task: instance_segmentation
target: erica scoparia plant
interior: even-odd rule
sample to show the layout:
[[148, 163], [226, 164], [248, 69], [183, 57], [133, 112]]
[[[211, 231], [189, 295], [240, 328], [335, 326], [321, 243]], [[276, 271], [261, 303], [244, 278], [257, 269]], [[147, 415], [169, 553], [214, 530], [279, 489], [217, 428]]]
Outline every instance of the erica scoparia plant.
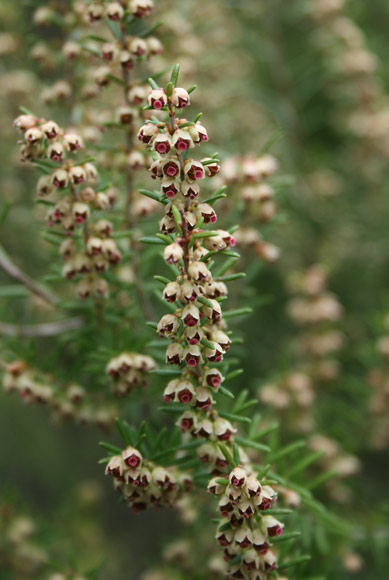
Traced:
[[178, 493], [191, 487], [191, 482], [202, 463], [206, 465], [209, 476], [208, 491], [218, 497], [220, 514], [216, 536], [218, 543], [223, 547], [228, 577], [262, 579], [277, 568], [277, 556], [272, 546], [273, 538], [281, 536], [284, 525], [274, 517], [277, 494], [270, 482], [261, 477], [243, 448], [248, 447], [263, 450], [267, 447], [238, 436], [235, 421], [249, 422], [248, 418], [220, 411], [217, 403], [218, 393], [235, 398], [222, 384], [225, 379], [220, 368], [231, 343], [226, 321], [229, 315], [240, 313], [232, 310], [223, 315], [222, 304], [227, 298], [228, 290], [225, 282], [241, 275], [222, 276], [216, 266], [217, 254], [238, 257], [230, 248], [236, 244], [232, 232], [209, 228], [218, 221], [212, 204], [225, 193], [217, 192], [205, 201], [200, 198], [200, 182], [207, 177], [211, 178], [219, 172], [219, 161], [215, 155], [198, 160], [191, 157], [190, 151], [208, 140], [207, 131], [197, 118], [193, 122], [177, 115], [190, 104], [190, 92], [176, 85], [179, 67], [175, 67], [166, 89], [160, 88], [150, 78], [149, 106], [158, 111], [166, 111], [166, 119], [152, 117], [138, 132], [138, 137], [155, 156], [150, 168], [152, 177], [161, 183], [160, 193], [142, 191], [161, 202], [165, 209], [156, 238], [145, 238], [145, 242], [164, 244], [163, 257], [173, 275], [173, 279], [157, 276], [164, 286], [163, 297], [172, 310], [161, 318], [157, 325], [158, 334], [169, 341], [166, 348], [166, 362], [178, 368], [166, 373], [175, 376], [164, 389], [163, 398], [180, 415], [177, 424], [182, 432], [181, 449], [194, 449], [189, 475], [181, 463], [181, 472], [177, 471], [177, 457], [173, 457], [171, 465], [157, 466], [143, 455], [136, 447], [130, 446], [109, 459], [105, 472], [113, 476], [114, 483], [135, 511], [154, 505], [173, 505]]

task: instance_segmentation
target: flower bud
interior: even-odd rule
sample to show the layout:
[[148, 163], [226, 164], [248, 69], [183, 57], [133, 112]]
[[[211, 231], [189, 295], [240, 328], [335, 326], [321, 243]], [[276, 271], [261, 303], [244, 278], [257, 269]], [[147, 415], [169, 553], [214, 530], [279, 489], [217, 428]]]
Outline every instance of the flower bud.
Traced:
[[21, 115], [19, 116], [14, 120], [13, 124], [20, 132], [24, 133], [29, 129], [30, 129], [36, 126], [37, 120], [34, 116], [28, 114], [26, 115]]
[[161, 337], [165, 336], [167, 337], [171, 337], [175, 334], [178, 329], [179, 323], [178, 325], [178, 320], [176, 316], [172, 314], [165, 314], [160, 320], [158, 324], [157, 331]]
[[119, 123], [124, 125], [131, 124], [134, 118], [134, 111], [131, 107], [125, 106], [127, 107], [121, 107], [117, 112], [118, 119]]
[[44, 175], [39, 178], [37, 185], [37, 191], [38, 195], [42, 196], [46, 196], [51, 194], [54, 190], [54, 188], [51, 182], [51, 179], [49, 175]]
[[88, 219], [90, 212], [89, 208], [86, 204], [79, 202], [77, 202], [73, 204], [72, 211], [72, 215], [74, 220], [77, 224], [81, 224], [87, 219]]
[[218, 478], [214, 478], [209, 481], [207, 488], [208, 492], [217, 495], [224, 493], [225, 487], [225, 485], [221, 484], [216, 481]]
[[147, 52], [147, 45], [146, 41], [141, 38], [134, 38], [130, 41], [129, 45], [129, 49], [132, 55], [136, 57], [140, 57], [144, 56]]
[[217, 438], [222, 441], [225, 441], [231, 438], [232, 433], [236, 433], [237, 431], [231, 424], [228, 420], [221, 418], [217, 418], [214, 424], [214, 433]]
[[228, 497], [224, 496], [219, 500], [219, 506], [220, 512], [222, 516], [228, 518], [233, 510], [234, 510], [234, 506], [232, 502], [230, 501]]
[[68, 175], [69, 173], [69, 179], [71, 183], [77, 185], [84, 182], [86, 179], [86, 174], [85, 169], [81, 166], [74, 166], [69, 169]]
[[205, 410], [212, 406], [215, 402], [212, 397], [211, 393], [208, 389], [203, 387], [200, 387], [196, 389], [196, 401], [195, 403], [196, 407]]
[[203, 306], [202, 312], [203, 312], [206, 317], [214, 323], [218, 322], [221, 318], [221, 307], [219, 303], [215, 300], [211, 299], [209, 302], [213, 305], [211, 306], [206, 306], [208, 305]]
[[259, 482], [255, 476], [254, 475], [250, 475], [246, 480], [245, 484], [244, 489], [245, 492], [248, 497], [253, 497], [258, 496], [261, 492], [261, 486]]
[[63, 138], [64, 146], [69, 151], [73, 152], [83, 147], [83, 143], [82, 139], [79, 135], [73, 134], [65, 134]]
[[119, 59], [121, 66], [125, 69], [130, 70], [134, 67], [134, 62], [132, 54], [127, 50], [122, 50], [120, 53]]
[[272, 551], [268, 550], [264, 555], [262, 561], [263, 566], [266, 572], [270, 572], [276, 569], [277, 565], [277, 560], [275, 555]]
[[194, 345], [199, 343], [204, 337], [204, 333], [200, 327], [196, 326], [192, 327], [188, 327], [185, 332], [185, 337], [187, 341], [190, 345]]
[[53, 121], [48, 121], [41, 126], [41, 129], [45, 135], [48, 139], [55, 139], [60, 133], [61, 132], [59, 126]]
[[194, 181], [196, 181], [204, 178], [204, 168], [201, 162], [191, 159], [186, 159], [184, 163], [184, 173], [187, 179]]
[[131, 0], [129, 4], [129, 9], [132, 14], [137, 18], [142, 18], [146, 16], [151, 12], [153, 8], [153, 4], [152, 0]]
[[192, 401], [195, 394], [194, 388], [192, 384], [189, 380], [179, 381], [176, 392], [176, 396], [178, 401], [184, 404], [188, 404]]
[[168, 490], [174, 488], [175, 483], [175, 479], [165, 468], [161, 467], [155, 467], [152, 472], [152, 478], [155, 484], [163, 489]]
[[160, 41], [155, 37], [148, 37], [146, 40], [148, 46], [148, 50], [150, 55], [158, 55], [163, 53], [163, 47]]
[[179, 425], [182, 432], [189, 431], [197, 427], [197, 418], [195, 414], [191, 411], [185, 411], [176, 424]]
[[137, 136], [138, 140], [146, 144], [147, 144], [154, 138], [159, 134], [158, 127], [154, 124], [150, 122], [147, 122], [146, 124], [142, 126], [138, 132]]
[[170, 403], [170, 401], [174, 401], [176, 398], [176, 390], [180, 380], [176, 379], [175, 380], [169, 381], [164, 391], [163, 396], [164, 400], [166, 403]]
[[176, 365], [180, 364], [181, 361], [184, 355], [184, 350], [180, 343], [172, 343], [168, 345], [166, 352], [166, 362], [170, 364], [174, 364]]
[[260, 553], [258, 554], [265, 555], [268, 550], [268, 544], [267, 544], [265, 535], [259, 529], [255, 529], [253, 532], [253, 539], [252, 541], [254, 549]]
[[123, 474], [124, 468], [124, 463], [122, 457], [118, 455], [116, 456], [111, 457], [106, 467], [105, 473], [110, 475], [116, 478], [121, 478]]
[[177, 281], [176, 283], [175, 281], [173, 282], [169, 282], [165, 287], [163, 291], [163, 297], [167, 302], [172, 303], [176, 301], [181, 299], [181, 288]]
[[133, 86], [128, 92], [128, 99], [130, 103], [136, 106], [138, 106], [144, 102], [146, 98], [147, 92], [146, 88], [143, 86]]
[[187, 131], [181, 130], [176, 130], [173, 135], [172, 140], [172, 144], [177, 153], [182, 153], [190, 148], [194, 146], [192, 139], [190, 135]]
[[124, 15], [124, 10], [122, 6], [117, 2], [110, 2], [106, 7], [106, 14], [109, 19], [113, 21], [118, 21], [122, 19]]
[[117, 264], [121, 259], [121, 254], [117, 247], [115, 241], [111, 239], [106, 239], [101, 241], [101, 250], [103, 254], [109, 261], [111, 265]]
[[220, 330], [215, 330], [217, 331], [212, 331], [210, 338], [212, 341], [218, 343], [224, 352], [228, 351], [230, 347], [231, 341], [227, 334], [224, 332]]
[[[192, 136], [193, 140], [197, 143], [201, 141], [204, 142], [208, 142], [208, 136], [206, 128], [198, 121], [195, 125], [194, 127], [190, 127], [189, 130]], [[197, 134], [200, 141], [195, 140], [194, 136], [193, 138], [193, 134], [194, 130]]]
[[154, 109], [159, 110], [166, 106], [167, 104], [167, 98], [165, 90], [161, 88], [157, 89], [155, 89], [150, 92], [148, 96], [148, 101], [149, 105], [153, 107]]
[[43, 139], [44, 135], [43, 130], [42, 132], [41, 128], [36, 127], [32, 127], [25, 132], [24, 136], [27, 143], [33, 144], [37, 143]]
[[246, 548], [253, 544], [252, 543], [253, 538], [251, 529], [245, 526], [242, 526], [235, 532], [234, 537], [234, 542], [240, 546], [242, 548]]
[[193, 304], [189, 304], [183, 309], [182, 313], [181, 318], [186, 326], [192, 327], [196, 326], [199, 322], [200, 318], [200, 312], [198, 308]]
[[142, 462], [142, 456], [138, 450], [132, 447], [127, 447], [121, 454], [124, 464], [133, 469], [140, 467]]
[[188, 93], [185, 89], [178, 87], [174, 87], [172, 92], [171, 101], [174, 106], [178, 108], [183, 108], [190, 104], [190, 98]]
[[168, 135], [164, 133], [159, 133], [155, 138], [153, 142], [152, 148], [161, 155], [165, 155], [169, 153], [171, 146], [170, 139]]
[[207, 160], [208, 162], [208, 163], [204, 165], [205, 172], [208, 177], [213, 177], [219, 173], [220, 171], [220, 164], [215, 161], [209, 162], [211, 160], [207, 159], [202, 160], [204, 164]]
[[218, 389], [221, 383], [223, 382], [224, 378], [220, 372], [216, 369], [211, 368], [213, 369], [207, 369], [204, 374], [204, 380], [206, 384], [210, 387], [214, 389]]
[[170, 178], [174, 178], [179, 176], [180, 174], [180, 165], [179, 161], [175, 158], [173, 157], [169, 157], [163, 161], [162, 166], [162, 170], [163, 174]]
[[196, 345], [189, 345], [184, 349], [182, 353], [181, 360], [186, 362], [189, 367], [196, 367], [199, 363], [203, 361], [199, 347]]
[[231, 485], [235, 487], [242, 487], [245, 483], [247, 478], [247, 474], [245, 470], [239, 467], [235, 467], [231, 472], [229, 476], [229, 480], [230, 484]]
[[198, 205], [197, 210], [199, 212], [200, 216], [204, 218], [204, 223], [216, 223], [217, 219], [217, 218], [216, 214], [211, 205], [204, 203], [202, 203]]
[[203, 281], [207, 279], [211, 278], [211, 274], [205, 264], [202, 262], [191, 261], [188, 268], [188, 273], [189, 277], [196, 281]]
[[200, 187], [198, 183], [197, 182], [183, 181], [182, 180], [181, 187], [181, 191], [184, 197], [186, 197], [193, 200], [197, 197], [200, 191]]
[[273, 516], [263, 516], [261, 520], [261, 525], [262, 531], [270, 537], [280, 536], [283, 530], [284, 524], [275, 519]]
[[183, 259], [184, 255], [184, 251], [180, 244], [178, 242], [174, 242], [174, 243], [167, 245], [164, 250], [164, 257], [165, 261], [169, 264], [175, 264], [179, 262]]
[[47, 148], [46, 153], [48, 158], [56, 162], [61, 161], [63, 158], [64, 152], [64, 148], [62, 144], [57, 142], [52, 144]]
[[218, 343], [214, 342], [212, 342], [213, 349], [208, 347], [205, 348], [204, 353], [204, 354], [210, 362], [221, 362], [223, 359], [223, 350]]

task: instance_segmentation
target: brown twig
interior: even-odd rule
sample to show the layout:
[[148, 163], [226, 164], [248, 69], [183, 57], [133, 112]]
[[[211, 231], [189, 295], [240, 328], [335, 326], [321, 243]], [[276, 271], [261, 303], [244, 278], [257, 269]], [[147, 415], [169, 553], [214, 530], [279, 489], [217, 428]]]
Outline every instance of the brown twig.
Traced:
[[19, 267], [14, 264], [4, 248], [0, 244], [0, 266], [8, 275], [22, 284], [34, 294], [38, 296], [46, 302], [55, 306], [60, 302], [60, 298], [49, 291], [42, 285], [35, 281], [29, 276], [22, 271]]

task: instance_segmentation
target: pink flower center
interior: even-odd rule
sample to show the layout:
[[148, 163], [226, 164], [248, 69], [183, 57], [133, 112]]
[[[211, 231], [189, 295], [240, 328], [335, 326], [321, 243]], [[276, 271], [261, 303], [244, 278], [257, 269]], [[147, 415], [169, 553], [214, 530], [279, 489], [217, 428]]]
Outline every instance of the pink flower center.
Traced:
[[212, 223], [216, 223], [217, 219], [217, 217], [214, 213], [210, 218], [210, 222]]
[[187, 362], [188, 366], [193, 367], [195, 367], [197, 364], [197, 362], [195, 358], [191, 357], [189, 357], [188, 359], [187, 357]]
[[203, 170], [201, 169], [197, 169], [196, 171], [195, 169], [194, 176], [197, 181], [198, 180], [203, 178]]
[[167, 175], [171, 176], [169, 177], [174, 177], [177, 173], [178, 171], [176, 167], [174, 166], [168, 166], [166, 170]]
[[139, 458], [134, 455], [132, 455], [127, 459], [127, 463], [132, 467], [136, 467], [139, 463]]
[[175, 195], [175, 191], [171, 189], [166, 191], [166, 197], [170, 199], [174, 197]]
[[221, 380], [219, 376], [216, 376], [212, 378], [211, 382], [212, 386], [217, 387], [221, 384]]
[[192, 397], [191, 396], [189, 392], [185, 391], [179, 395], [179, 398], [180, 402], [185, 403], [185, 404], [189, 403]]
[[230, 238], [230, 242], [229, 242], [231, 247], [234, 247], [236, 244], [236, 239], [233, 237]]
[[188, 419], [183, 419], [181, 422], [181, 429], [183, 430], [187, 430], [191, 428], [192, 424], [192, 420]]
[[153, 108], [159, 110], [161, 109], [163, 105], [160, 99], [156, 100], [155, 100], [152, 105], [153, 105]]
[[158, 153], [162, 154], [166, 153], [168, 148], [166, 143], [165, 143], [162, 142], [157, 144], [156, 149]]
[[75, 218], [76, 223], [80, 224], [83, 223], [84, 219], [84, 217], [80, 215], [77, 215]]
[[189, 344], [192, 345], [194, 345], [198, 343], [198, 339], [197, 337], [193, 337], [189, 340]]
[[183, 139], [179, 139], [177, 142], [176, 147], [179, 151], [184, 151], [188, 149], [189, 148], [189, 144], [185, 141]]

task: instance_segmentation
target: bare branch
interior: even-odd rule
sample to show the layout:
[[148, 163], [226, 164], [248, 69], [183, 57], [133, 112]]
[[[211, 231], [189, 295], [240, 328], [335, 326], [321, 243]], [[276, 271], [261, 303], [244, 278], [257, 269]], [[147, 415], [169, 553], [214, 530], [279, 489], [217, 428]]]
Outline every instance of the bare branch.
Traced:
[[35, 281], [26, 274], [18, 267], [14, 264], [4, 248], [0, 244], [0, 267], [10, 276], [22, 284], [33, 293], [52, 305], [57, 305], [60, 300], [60, 298], [49, 291], [42, 285]]

